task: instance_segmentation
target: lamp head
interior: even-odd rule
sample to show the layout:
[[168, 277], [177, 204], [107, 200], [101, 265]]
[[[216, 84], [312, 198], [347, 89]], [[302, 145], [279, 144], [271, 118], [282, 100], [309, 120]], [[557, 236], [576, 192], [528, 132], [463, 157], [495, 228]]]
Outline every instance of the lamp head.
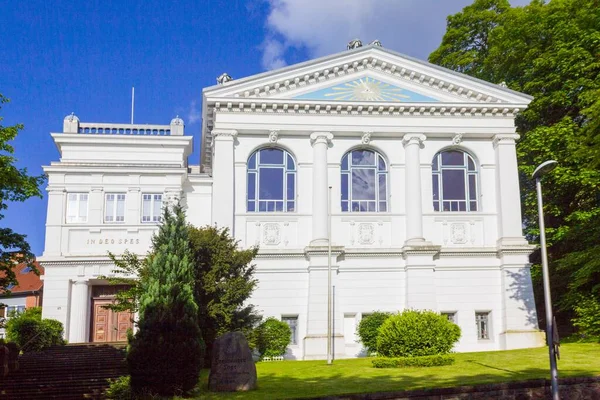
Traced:
[[554, 169], [558, 164], [558, 162], [554, 160], [548, 160], [539, 165], [535, 170], [532, 175], [533, 180], [534, 179], [541, 179], [542, 176], [545, 175]]

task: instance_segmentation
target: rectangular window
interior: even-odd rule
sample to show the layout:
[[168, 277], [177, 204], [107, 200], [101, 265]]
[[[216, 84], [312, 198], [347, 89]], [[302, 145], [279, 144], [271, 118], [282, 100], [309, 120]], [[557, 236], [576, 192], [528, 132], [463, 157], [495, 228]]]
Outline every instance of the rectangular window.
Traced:
[[478, 339], [485, 340], [490, 338], [490, 312], [476, 312], [475, 317], [476, 315], [477, 333]]
[[67, 198], [67, 214], [66, 223], [83, 223], [87, 222], [88, 204], [88, 193], [68, 193]]
[[456, 312], [441, 312], [441, 315], [445, 316], [450, 322], [457, 323], [456, 320]]
[[109, 193], [105, 195], [105, 219], [104, 219], [106, 223], [117, 223], [124, 222], [125, 206], [125, 194]]
[[142, 194], [142, 222], [160, 222], [161, 218], [162, 208], [162, 194]]
[[291, 340], [290, 344], [292, 345], [296, 345], [298, 344], [298, 340], [297, 338], [298, 334], [297, 330], [298, 324], [298, 317], [296, 316], [282, 316], [281, 320], [286, 323], [287, 323], [291, 330]]

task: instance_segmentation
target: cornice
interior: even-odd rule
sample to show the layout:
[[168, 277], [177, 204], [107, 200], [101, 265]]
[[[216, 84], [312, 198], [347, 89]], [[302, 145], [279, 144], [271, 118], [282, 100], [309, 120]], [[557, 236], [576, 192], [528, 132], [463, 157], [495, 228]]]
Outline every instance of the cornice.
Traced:
[[514, 118], [519, 111], [526, 107], [522, 105], [502, 103], [493, 104], [487, 103], [401, 103], [379, 102], [358, 102], [346, 103], [311, 100], [279, 99], [246, 99], [214, 98], [206, 105], [213, 108], [213, 114], [218, 112], [227, 113], [243, 113], [315, 115], [356, 115], [393, 116], [427, 116], [450, 117], [454, 116], [481, 117], [501, 117]]
[[415, 85], [438, 90], [450, 95], [476, 102], [499, 103], [501, 99], [497, 97], [472, 88], [467, 87], [470, 82], [468, 81], [464, 84], [449, 82], [457, 78], [453, 76], [444, 79], [433, 75], [440, 75], [440, 70], [418, 71], [417, 68], [423, 68], [423, 65], [411, 67], [409, 63], [393, 62], [386, 56], [379, 57], [374, 55], [359, 57], [353, 56], [354, 60], [343, 57], [332, 63], [316, 68], [312, 67], [310, 72], [305, 68], [289, 71], [293, 74], [284, 74], [278, 79], [267, 82], [256, 82], [232, 92], [232, 97], [239, 98], [260, 98], [277, 95], [281, 96], [295, 90], [305, 88], [320, 83], [352, 75], [357, 73], [371, 71], [376, 72], [390, 79], [404, 81]]

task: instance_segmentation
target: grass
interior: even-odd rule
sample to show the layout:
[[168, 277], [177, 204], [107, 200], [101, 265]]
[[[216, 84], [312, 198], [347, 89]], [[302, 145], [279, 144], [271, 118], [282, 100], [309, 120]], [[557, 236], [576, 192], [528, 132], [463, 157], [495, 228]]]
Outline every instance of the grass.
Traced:
[[[423, 368], [377, 369], [372, 367], [371, 358], [337, 360], [329, 367], [325, 361], [293, 361], [263, 362], [257, 364], [258, 382], [258, 390], [244, 393], [215, 393], [207, 392], [208, 371], [203, 371], [202, 378], [203, 393], [196, 399], [279, 399], [306, 398], [331, 395], [394, 391], [518, 381], [540, 378], [549, 378], [547, 347], [534, 349], [471, 353], [457, 353], [455, 365], [450, 366]], [[570, 343], [560, 347], [559, 377], [588, 376], [600, 376], [600, 344], [584, 343]]]

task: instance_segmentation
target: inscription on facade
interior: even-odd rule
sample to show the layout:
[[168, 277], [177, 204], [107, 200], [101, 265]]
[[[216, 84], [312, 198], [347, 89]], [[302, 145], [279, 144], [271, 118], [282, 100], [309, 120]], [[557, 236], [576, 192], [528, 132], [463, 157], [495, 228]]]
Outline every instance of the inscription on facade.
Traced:
[[135, 244], [139, 244], [140, 242], [139, 238], [129, 239], [125, 238], [125, 239], [121, 238], [119, 239], [109, 238], [106, 238], [102, 239], [88, 239], [86, 242], [87, 245], [101, 245], [124, 244], [128, 244], [132, 245]]

